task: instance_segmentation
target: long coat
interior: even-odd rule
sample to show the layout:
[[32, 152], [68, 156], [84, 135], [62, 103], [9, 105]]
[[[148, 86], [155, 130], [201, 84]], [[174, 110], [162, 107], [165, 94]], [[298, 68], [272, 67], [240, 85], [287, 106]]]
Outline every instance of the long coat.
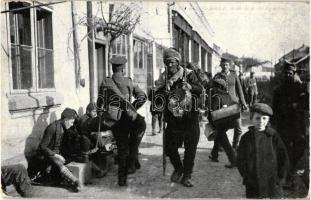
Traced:
[[237, 163], [239, 171], [243, 178], [243, 184], [248, 187], [256, 188], [258, 194], [260, 198], [265, 198], [280, 197], [280, 190], [282, 190], [282, 183], [285, 179], [289, 164], [287, 153], [285, 146], [278, 134], [273, 128], [267, 127], [265, 131], [261, 132], [257, 132], [254, 127], [250, 127], [248, 132], [243, 135], [239, 145], [237, 159]]

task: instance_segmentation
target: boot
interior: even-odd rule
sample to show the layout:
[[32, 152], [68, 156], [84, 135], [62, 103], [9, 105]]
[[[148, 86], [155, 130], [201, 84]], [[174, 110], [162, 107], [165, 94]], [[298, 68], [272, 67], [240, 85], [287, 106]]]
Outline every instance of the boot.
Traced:
[[193, 187], [194, 186], [192, 182], [191, 181], [191, 176], [189, 175], [184, 175], [181, 181], [182, 184], [186, 187]]
[[174, 170], [174, 171], [171, 176], [171, 182], [179, 183], [178, 182], [180, 181], [180, 177], [181, 178], [183, 173], [182, 170]]
[[78, 179], [73, 175], [67, 167], [63, 166], [62, 167], [60, 170], [61, 176], [69, 183], [72, 188], [74, 192], [78, 192], [82, 190], [82, 185]]

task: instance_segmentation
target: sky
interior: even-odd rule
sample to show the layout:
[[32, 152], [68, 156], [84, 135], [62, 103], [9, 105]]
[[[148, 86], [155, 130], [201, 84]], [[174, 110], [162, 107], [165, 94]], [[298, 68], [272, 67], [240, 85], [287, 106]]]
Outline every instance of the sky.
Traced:
[[214, 42], [226, 52], [231, 53], [240, 57], [243, 56], [255, 57], [264, 60], [269, 60], [275, 63], [280, 57], [294, 48], [298, 48], [303, 44], [310, 45], [310, 4], [301, 2], [200, 2], [199, 4], [203, 11], [214, 32]]

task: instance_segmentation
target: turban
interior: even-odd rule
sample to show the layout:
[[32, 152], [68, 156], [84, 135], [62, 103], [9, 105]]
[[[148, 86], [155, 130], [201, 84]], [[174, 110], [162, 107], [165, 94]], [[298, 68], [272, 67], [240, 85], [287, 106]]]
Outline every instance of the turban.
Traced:
[[291, 71], [296, 72], [296, 68], [295, 64], [285, 60], [284, 63], [283, 67], [283, 71]]
[[172, 48], [168, 48], [170, 49], [165, 49], [163, 55], [163, 61], [165, 62], [169, 60], [176, 60], [176, 61], [180, 62], [181, 58], [181, 57], [180, 53], [176, 50]]

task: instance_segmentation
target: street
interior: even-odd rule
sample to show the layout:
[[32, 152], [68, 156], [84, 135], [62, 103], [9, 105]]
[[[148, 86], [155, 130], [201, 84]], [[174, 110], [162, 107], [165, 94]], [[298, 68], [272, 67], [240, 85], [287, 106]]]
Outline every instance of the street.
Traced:
[[[64, 188], [43, 186], [34, 186], [35, 197], [42, 198], [46, 197], [53, 198], [104, 198], [108, 199], [121, 198], [131, 198], [135, 199], [140, 198], [240, 198], [245, 197], [241, 178], [237, 168], [231, 169], [227, 169], [224, 165], [228, 162], [225, 153], [221, 151], [218, 163], [212, 162], [208, 159], [213, 143], [208, 141], [203, 133], [203, 129], [201, 125], [201, 134], [196, 156], [195, 164], [192, 179], [195, 186], [192, 188], [187, 188], [181, 185], [170, 182], [170, 176], [173, 169], [167, 157], [167, 164], [166, 175], [163, 177], [162, 168], [162, 133], [155, 136], [151, 136], [151, 125], [148, 124], [146, 133], [140, 147], [140, 161], [142, 168], [136, 171], [135, 175], [128, 175], [128, 187], [119, 187], [117, 184], [117, 165], [115, 165], [109, 173], [104, 178], [93, 178], [91, 184], [86, 185], [80, 193], [74, 193]], [[248, 114], [243, 114], [243, 134], [249, 125]], [[14, 196], [19, 196], [11, 185], [8, 189], [9, 195]], [[231, 129], [228, 133], [229, 140], [232, 140], [233, 132]], [[184, 149], [180, 149], [181, 154]]]

